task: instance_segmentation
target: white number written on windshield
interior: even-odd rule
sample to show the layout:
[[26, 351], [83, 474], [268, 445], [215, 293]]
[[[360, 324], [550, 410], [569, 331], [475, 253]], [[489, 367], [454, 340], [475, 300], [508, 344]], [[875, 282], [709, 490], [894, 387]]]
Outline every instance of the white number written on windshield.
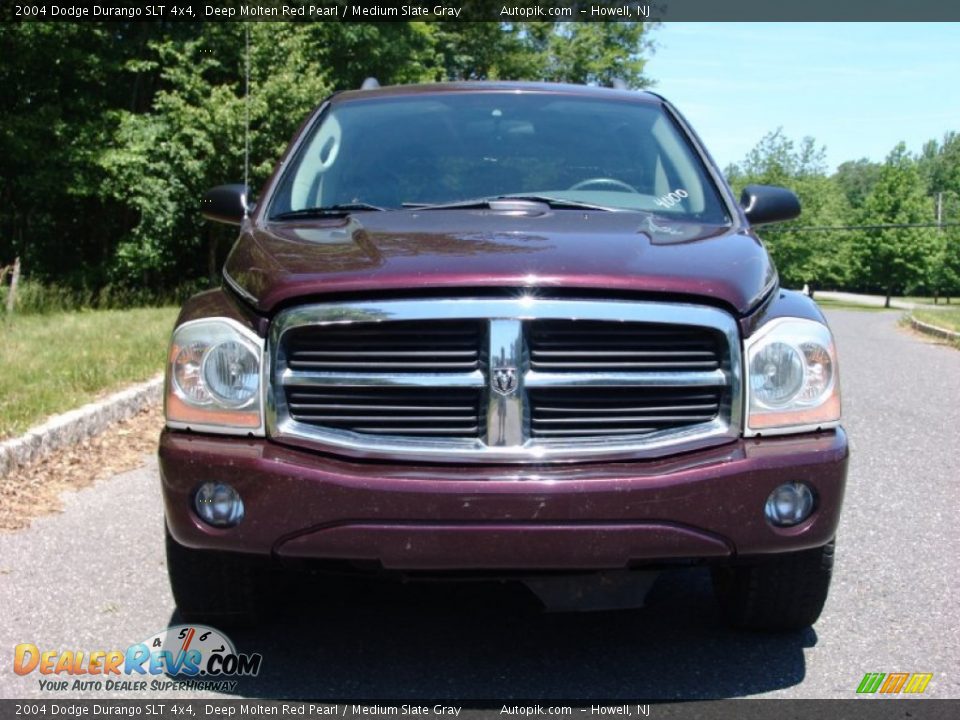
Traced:
[[655, 203], [659, 206], [665, 208], [672, 208], [684, 199], [688, 197], [688, 192], [681, 188], [679, 188], [657, 198], [656, 198]]

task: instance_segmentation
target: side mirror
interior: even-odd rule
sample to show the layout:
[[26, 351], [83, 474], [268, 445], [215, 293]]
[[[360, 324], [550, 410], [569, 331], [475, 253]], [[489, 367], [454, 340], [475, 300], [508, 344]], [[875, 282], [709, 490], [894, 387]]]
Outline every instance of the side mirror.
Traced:
[[203, 196], [201, 214], [207, 219], [218, 222], [235, 225], [239, 225], [250, 209], [248, 202], [249, 188], [242, 184], [231, 184], [214, 187]]
[[801, 207], [798, 197], [791, 191], [783, 187], [767, 185], [747, 185], [741, 193], [740, 203], [744, 210], [747, 220], [753, 225], [768, 224], [790, 220], [799, 216], [801, 212]]

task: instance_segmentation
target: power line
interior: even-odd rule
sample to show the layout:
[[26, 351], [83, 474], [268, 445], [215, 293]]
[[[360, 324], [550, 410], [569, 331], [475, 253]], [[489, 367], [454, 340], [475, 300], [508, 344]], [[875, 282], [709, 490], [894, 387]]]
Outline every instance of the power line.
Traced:
[[764, 229], [764, 233], [772, 231], [811, 232], [821, 232], [863, 230], [901, 229], [916, 228], [933, 228], [960, 227], [960, 222], [947, 222], [943, 223], [915, 223], [893, 224], [858, 225], [828, 226], [794, 226], [782, 225]]

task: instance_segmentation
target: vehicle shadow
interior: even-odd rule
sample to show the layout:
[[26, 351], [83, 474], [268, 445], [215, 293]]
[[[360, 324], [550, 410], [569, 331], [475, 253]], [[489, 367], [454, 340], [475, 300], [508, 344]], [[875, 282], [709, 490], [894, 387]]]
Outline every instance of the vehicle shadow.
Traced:
[[329, 583], [309, 578], [289, 587], [286, 599], [277, 603], [274, 620], [252, 629], [227, 630], [239, 652], [263, 654], [262, 670], [257, 678], [239, 678], [235, 694], [255, 698], [435, 700], [573, 699], [692, 699], [738, 697], [791, 686], [803, 681], [805, 670], [803, 649], [817, 644], [814, 629], [788, 634], [739, 633], [725, 627], [712, 598], [708, 572], [701, 569], [664, 571], [651, 590], [643, 610], [581, 613], [544, 613], [532, 595], [519, 583], [401, 583], [335, 579], [339, 590], [331, 597]]

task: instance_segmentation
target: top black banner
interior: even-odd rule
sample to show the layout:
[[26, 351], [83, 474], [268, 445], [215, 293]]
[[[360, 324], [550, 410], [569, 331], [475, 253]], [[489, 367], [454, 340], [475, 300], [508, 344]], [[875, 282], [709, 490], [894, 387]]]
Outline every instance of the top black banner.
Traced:
[[960, 4], [935, 0], [799, 0], [795, 2], [780, 2], [776, 0], [654, 0], [648, 3], [611, 0], [541, 2], [474, 0], [411, 0], [407, 3], [378, 3], [367, 0], [346, 1], [318, 0], [209, 0], [205, 2], [147, 2], [143, 0], [107, 0], [91, 4], [68, 0], [60, 2], [3, 2], [0, 21], [130, 22], [189, 21], [401, 22], [414, 20], [474, 22], [479, 21], [511, 22], [538, 21], [614, 22], [693, 21], [727, 22], [772, 21], [862, 21], [894, 22], [913, 21], [960, 21]]

